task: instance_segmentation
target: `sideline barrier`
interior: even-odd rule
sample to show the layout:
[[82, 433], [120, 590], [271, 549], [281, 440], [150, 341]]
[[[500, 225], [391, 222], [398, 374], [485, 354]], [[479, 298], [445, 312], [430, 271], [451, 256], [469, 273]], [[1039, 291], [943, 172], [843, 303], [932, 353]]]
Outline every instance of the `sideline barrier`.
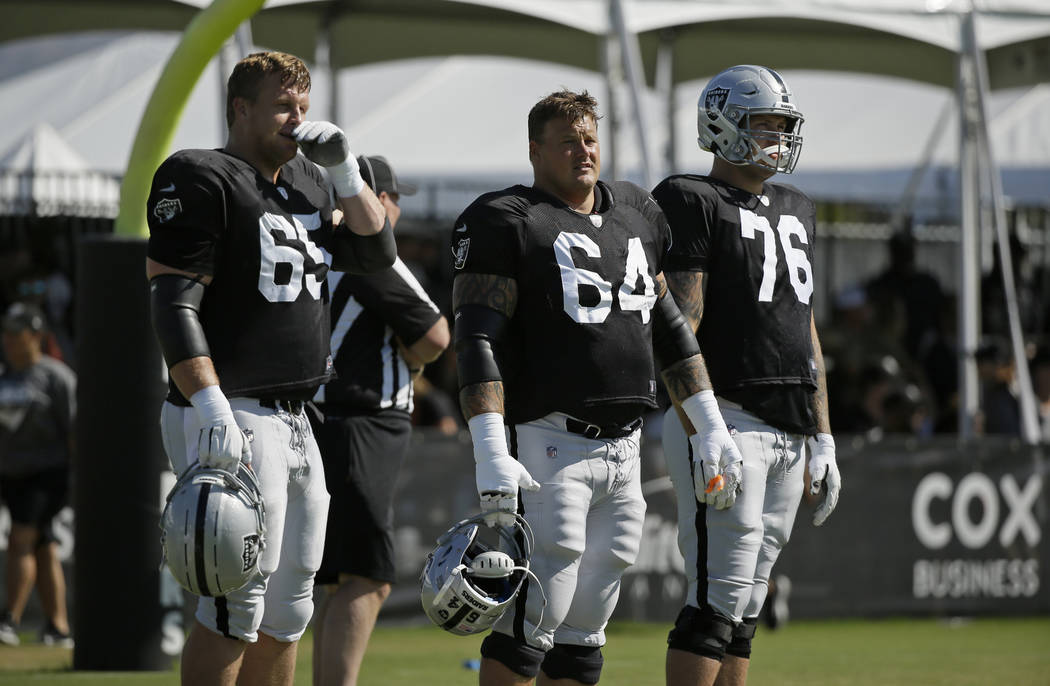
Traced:
[[[802, 503], [789, 544], [773, 572], [791, 578], [790, 608], [793, 617], [871, 617], [897, 615], [1044, 614], [1050, 612], [1050, 507], [1044, 485], [1048, 468], [1047, 447], [1032, 448], [1007, 439], [985, 439], [961, 451], [954, 438], [920, 441], [892, 437], [874, 445], [841, 435], [837, 444], [844, 487], [837, 509], [822, 528], [812, 527], [812, 507]], [[395, 498], [399, 579], [383, 617], [399, 617], [418, 612], [417, 575], [434, 541], [456, 518], [471, 514], [476, 505], [469, 438], [446, 438], [418, 431]], [[626, 573], [615, 617], [671, 622], [680, 608], [685, 591], [682, 559], [678, 551], [673, 491], [665, 475], [660, 438], [650, 433], [643, 442], [643, 484], [648, 506], [639, 561]]]
[[[1030, 615], [1050, 613], [1050, 503], [1045, 486], [1049, 463], [1047, 446], [1032, 448], [1009, 440], [985, 439], [961, 451], [952, 437], [922, 442], [894, 437], [873, 445], [841, 435], [837, 442], [844, 487], [837, 510], [821, 529], [811, 526], [811, 507], [801, 504], [791, 541], [773, 572], [791, 578], [790, 612], [796, 618], [981, 615]], [[471, 441], [465, 431], [454, 438], [418, 429], [395, 496], [398, 579], [381, 619], [425, 621], [419, 605], [418, 575], [438, 536], [457, 520], [477, 512]], [[678, 551], [673, 493], [665, 474], [660, 438], [649, 431], [642, 445], [642, 479], [648, 505], [640, 557], [626, 574], [615, 618], [672, 622], [682, 604], [685, 589], [682, 559]], [[165, 618], [146, 622], [151, 626], [163, 625], [162, 638], [153, 634], [145, 644], [163, 646], [159, 654], [147, 650], [138, 658], [158, 667], [179, 652], [184, 621], [178, 610], [180, 591], [168, 574], [158, 575], [160, 501], [146, 502], [163, 494], [144, 493], [140, 507], [121, 510], [120, 518], [140, 532], [142, 553], [133, 555], [151, 585], [143, 594], [129, 594], [142, 616]], [[95, 556], [79, 572], [113, 570], [113, 534], [88, 550], [80, 540], [74, 550]], [[102, 489], [79, 501], [80, 508], [115, 505], [114, 492]], [[90, 598], [73, 604], [78, 622], [99, 610]], [[93, 584], [81, 576], [80, 589], [99, 587], [93, 598], [108, 598], [112, 583]], [[7, 544], [0, 510], [0, 577]], [[158, 404], [161, 386], [145, 405], [151, 419]], [[126, 485], [116, 492], [133, 493]], [[114, 481], [102, 480], [112, 490]]]

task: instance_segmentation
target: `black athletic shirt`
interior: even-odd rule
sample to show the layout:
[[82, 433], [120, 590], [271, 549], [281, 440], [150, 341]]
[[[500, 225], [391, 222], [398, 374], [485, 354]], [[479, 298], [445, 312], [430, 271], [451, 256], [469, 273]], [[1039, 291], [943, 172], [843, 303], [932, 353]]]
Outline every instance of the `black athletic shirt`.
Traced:
[[377, 410], [398, 410], [410, 415], [413, 408], [412, 382], [408, 367], [399, 352], [398, 340], [407, 347], [417, 342], [441, 317], [440, 311], [405, 264], [398, 258], [391, 267], [369, 276], [331, 272], [328, 280], [332, 290], [332, 320], [331, 347], [334, 352], [336, 377], [319, 390], [316, 399], [330, 415], [348, 415]]
[[766, 183], [761, 197], [706, 176], [676, 175], [664, 180], [652, 192], [670, 222], [674, 242], [665, 264], [666, 271], [696, 271], [705, 273], [703, 314], [697, 336], [716, 394], [739, 403], [775, 427], [810, 435], [816, 430], [809, 399], [816, 388], [816, 371], [811, 332], [815, 206], [809, 198], [790, 185]]
[[506, 342], [498, 352], [506, 391], [506, 416], [513, 425], [559, 411], [596, 424], [627, 424], [655, 405], [656, 389], [650, 312], [656, 300], [655, 276], [661, 272], [670, 237], [665, 219], [650, 195], [631, 183], [599, 184], [595, 213], [579, 214], [548, 193], [520, 185], [481, 196], [461, 214], [450, 237], [455, 273], [497, 274], [517, 281], [518, 301]]
[[[309, 399], [330, 374], [327, 268], [319, 245], [327, 245], [332, 233], [332, 208], [326, 181], [316, 167], [300, 155], [282, 166], [276, 185], [248, 163], [221, 150], [183, 150], [170, 156], [156, 171], [146, 209], [150, 232], [148, 257], [167, 266], [213, 277], [202, 301], [201, 321], [223, 392], [230, 397]], [[177, 404], [188, 405], [172, 381], [169, 385], [169, 400]]]

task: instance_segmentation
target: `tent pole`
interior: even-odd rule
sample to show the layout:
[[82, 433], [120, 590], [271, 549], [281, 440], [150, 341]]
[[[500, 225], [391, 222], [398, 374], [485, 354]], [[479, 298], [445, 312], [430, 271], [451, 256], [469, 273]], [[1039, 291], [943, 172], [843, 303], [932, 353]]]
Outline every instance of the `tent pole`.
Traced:
[[645, 113], [641, 99], [644, 86], [637, 35], [628, 31], [621, 0], [611, 0], [609, 5], [611, 22], [619, 36], [621, 48], [633, 110], [635, 127], [639, 144], [642, 170], [643, 184], [647, 190], [653, 187]]
[[676, 106], [676, 92], [674, 78], [674, 29], [666, 29], [660, 33], [660, 40], [657, 54], [655, 83], [657, 92], [664, 95], [665, 107], [667, 138], [664, 158], [665, 168], [663, 176], [677, 172], [678, 168], [676, 153], [676, 134], [675, 130]]
[[317, 40], [314, 58], [317, 71], [324, 74], [324, 79], [327, 83], [329, 89], [328, 96], [328, 120], [340, 126], [340, 114], [338, 110], [338, 103], [336, 83], [337, 74], [336, 69], [332, 66], [331, 53], [331, 34], [329, 29], [331, 22], [326, 19], [321, 21], [317, 34]]
[[619, 58], [620, 48], [616, 35], [611, 31], [602, 38], [600, 60], [605, 77], [606, 89], [606, 103], [604, 109], [607, 118], [609, 134], [606, 138], [606, 144], [602, 154], [602, 168], [605, 173], [604, 178], [611, 181], [619, 179], [618, 166], [618, 139], [619, 125], [617, 98], [619, 89], [618, 84], [622, 77]]
[[968, 47], [971, 51], [977, 79], [976, 100], [979, 118], [979, 126], [977, 132], [979, 161], [988, 175], [991, 187], [992, 217], [999, 253], [1007, 316], [1018, 387], [1021, 425], [1021, 436], [1029, 445], [1036, 445], [1040, 440], [1038, 413], [1024, 346], [1024, 333], [1021, 329], [1013, 267], [1009, 241], [1000, 171], [995, 162], [991, 141], [986, 103], [986, 96], [989, 86], [986, 61], [984, 54], [977, 45], [975, 20], [972, 11], [967, 25], [970, 33]]
[[[960, 232], [959, 255], [960, 273], [958, 305], [958, 434], [960, 442], [970, 442], [975, 436], [975, 422], [979, 406], [975, 353], [978, 341], [979, 279], [977, 258], [979, 197], [976, 122], [978, 116], [975, 71], [971, 52], [964, 49], [958, 54], [958, 78], [957, 89], [960, 115], [959, 182], [960, 206]], [[970, 35], [966, 22], [973, 22], [972, 15], [961, 17], [962, 46], [967, 44]]]

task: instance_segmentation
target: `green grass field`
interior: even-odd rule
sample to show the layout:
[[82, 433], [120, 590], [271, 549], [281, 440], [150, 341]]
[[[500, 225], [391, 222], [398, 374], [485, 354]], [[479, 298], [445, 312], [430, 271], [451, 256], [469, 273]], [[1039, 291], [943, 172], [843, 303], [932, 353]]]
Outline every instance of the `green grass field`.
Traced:
[[[1029, 619], [824, 621], [794, 622], [775, 632], [759, 630], [749, 684], [753, 686], [1050, 686], [1050, 617]], [[359, 682], [360, 686], [441, 685], [476, 684], [478, 675], [463, 664], [476, 659], [480, 638], [453, 637], [432, 627], [380, 627], [374, 633]], [[75, 684], [178, 685], [178, 671], [158, 673], [95, 673], [70, 671], [71, 651], [31, 645], [14, 648], [0, 646], [0, 683], [39, 686], [62, 686]], [[602, 685], [611, 686], [662, 685], [666, 624], [615, 623], [610, 627]], [[296, 686], [310, 686], [312, 636], [308, 633], [301, 644]]]

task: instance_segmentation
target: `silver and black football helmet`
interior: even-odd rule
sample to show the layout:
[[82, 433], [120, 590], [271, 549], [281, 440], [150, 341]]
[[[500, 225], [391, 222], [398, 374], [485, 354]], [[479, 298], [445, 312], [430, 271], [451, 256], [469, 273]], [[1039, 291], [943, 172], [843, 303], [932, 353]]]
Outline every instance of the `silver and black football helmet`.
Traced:
[[[436, 625], [453, 634], [468, 635], [486, 631], [502, 616], [529, 576], [535, 577], [528, 568], [534, 541], [529, 524], [518, 514], [513, 527], [498, 526], [490, 528], [485, 525], [485, 516], [480, 514], [458, 522], [438, 539], [437, 548], [428, 555], [421, 577], [421, 597], [424, 612]], [[487, 542], [481, 540], [486, 536], [494, 540]]]
[[259, 571], [260, 555], [265, 546], [265, 508], [256, 477], [248, 465], [241, 463], [236, 474], [194, 463], [182, 474], [169, 493], [161, 521], [163, 555], [166, 563], [180, 585], [195, 594], [203, 596], [221, 596], [244, 587]]
[[[756, 165], [782, 173], [791, 173], [797, 164], [803, 141], [800, 131], [804, 118], [793, 102], [790, 90], [781, 76], [770, 68], [752, 65], [738, 65], [725, 70], [714, 77], [702, 91], [698, 103], [698, 141], [701, 148], [735, 165]], [[778, 115], [786, 118], [785, 132], [774, 132], [753, 129], [750, 118], [758, 114]]]

